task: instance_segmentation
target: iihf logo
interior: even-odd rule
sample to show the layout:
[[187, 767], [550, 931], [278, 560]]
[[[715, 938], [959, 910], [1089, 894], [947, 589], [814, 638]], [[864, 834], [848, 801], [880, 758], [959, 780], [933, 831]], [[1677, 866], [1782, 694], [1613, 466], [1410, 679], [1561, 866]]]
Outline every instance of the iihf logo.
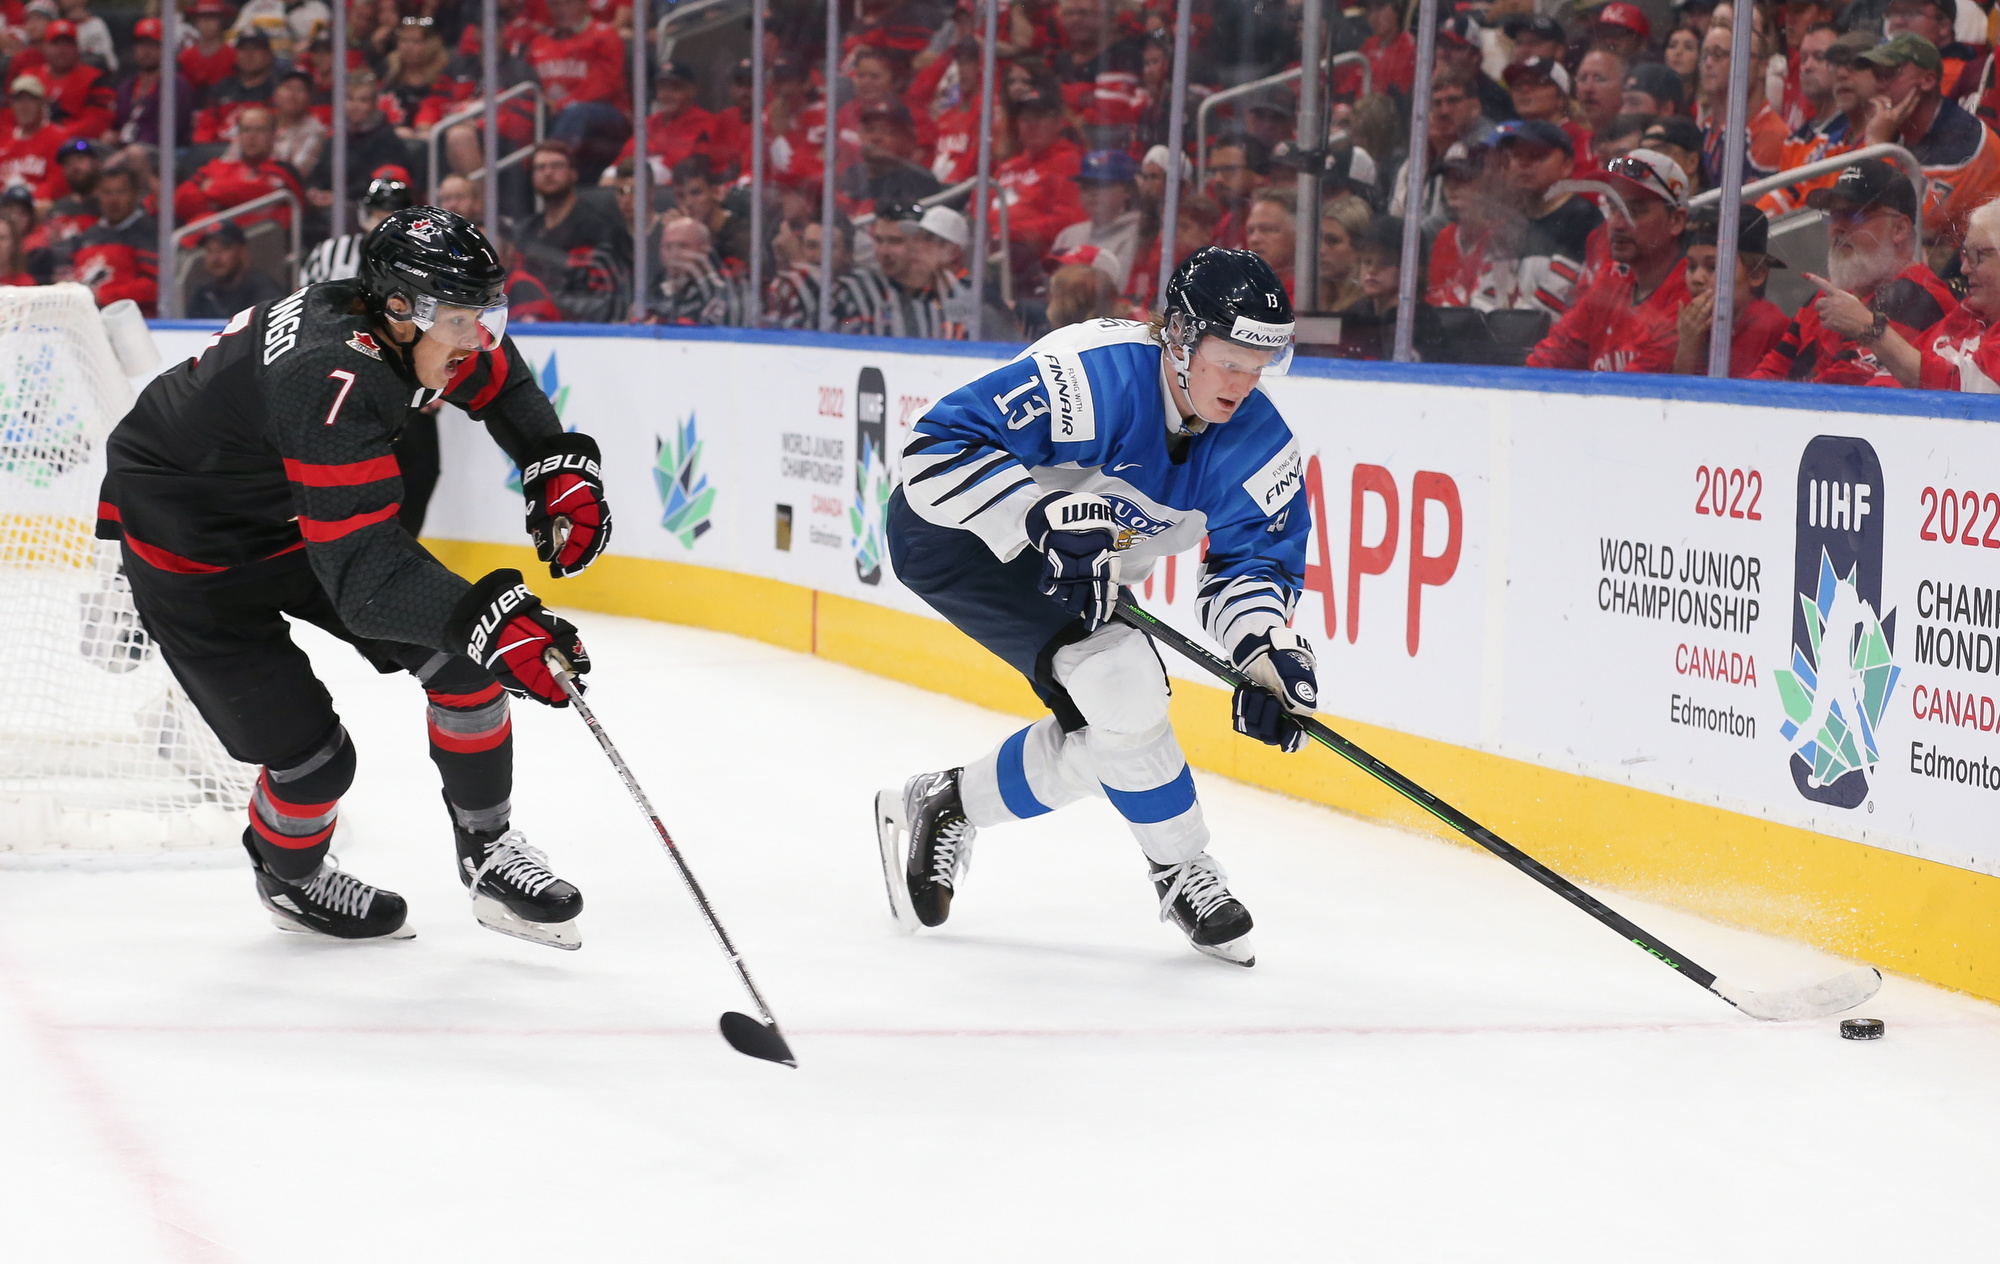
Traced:
[[1867, 800], [1869, 776], [1880, 760], [1878, 728], [1901, 673], [1893, 661], [1895, 611], [1881, 615], [1884, 485], [1880, 463], [1870, 444], [1859, 438], [1820, 436], [1809, 442], [1798, 468], [1794, 588], [1798, 595], [1790, 669], [1774, 673], [1787, 718], [1780, 731], [1792, 749], [1790, 765], [1796, 788], [1808, 800], [1851, 810]]

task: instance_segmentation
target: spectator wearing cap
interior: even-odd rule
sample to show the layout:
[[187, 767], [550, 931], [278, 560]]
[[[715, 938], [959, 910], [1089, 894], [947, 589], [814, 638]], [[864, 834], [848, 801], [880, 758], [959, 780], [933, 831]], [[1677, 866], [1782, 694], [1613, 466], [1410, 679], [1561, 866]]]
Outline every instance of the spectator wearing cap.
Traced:
[[1063, 228], [1086, 217], [1073, 177], [1081, 170], [1083, 153], [1078, 146], [1063, 135], [1063, 100], [1037, 90], [1013, 102], [1012, 111], [1017, 153], [999, 166], [994, 176], [1006, 201], [1013, 247], [1039, 263]]
[[1560, 63], [1528, 57], [1510, 64], [1503, 73], [1520, 119], [1545, 121], [1563, 131], [1569, 138], [1569, 150], [1575, 159], [1576, 174], [1583, 179], [1596, 169], [1590, 158], [1591, 132], [1574, 121], [1567, 73]]
[[91, 289], [100, 308], [122, 299], [133, 299], [148, 318], [156, 314], [158, 287], [157, 223], [141, 206], [139, 174], [122, 166], [111, 166], [104, 171], [97, 189], [101, 220], [78, 238], [71, 260], [75, 278]]
[[[697, 81], [693, 68], [684, 61], [670, 60], [662, 66], [655, 81], [655, 106], [646, 119], [644, 132], [651, 179], [657, 184], [670, 184], [674, 165], [699, 153], [708, 156], [721, 170], [726, 170], [731, 159], [719, 143], [715, 115], [695, 104]], [[618, 157], [620, 161], [633, 157], [636, 140], [628, 140]]]
[[1443, 196], [1452, 218], [1437, 233], [1430, 252], [1423, 302], [1434, 307], [1463, 307], [1483, 311], [1511, 309], [1518, 300], [1518, 251], [1525, 224], [1515, 200], [1498, 187], [1503, 176], [1497, 151], [1482, 148], [1462, 157], [1447, 159], [1440, 168]]
[[1092, 245], [1115, 256], [1122, 264], [1118, 279], [1123, 280], [1123, 269], [1138, 257], [1143, 215], [1131, 205], [1138, 168], [1130, 154], [1122, 150], [1099, 150], [1086, 155], [1074, 179], [1086, 218], [1067, 226], [1055, 236], [1050, 252], [1060, 255], [1083, 245]]
[[1638, 5], [1619, 0], [1600, 6], [1592, 23], [1591, 36], [1593, 46], [1610, 51], [1629, 66], [1635, 64], [1648, 49], [1651, 37], [1651, 25], [1643, 10]]
[[1910, 339], [1851, 296], [1829, 293], [1820, 300], [1826, 321], [1868, 345], [1883, 368], [1871, 384], [2000, 395], [2000, 336], [1991, 337], [1993, 321], [2000, 318], [2000, 203], [1988, 202], [1971, 212], [1959, 256], [1967, 291], [1962, 304], [1914, 339]]
[[47, 121], [46, 88], [42, 80], [30, 73], [17, 76], [11, 86], [11, 118], [7, 127], [0, 131], [0, 187], [24, 186], [31, 192], [39, 213], [45, 214], [54, 201], [68, 192], [56, 155], [67, 137]]
[[249, 268], [247, 242], [243, 229], [226, 220], [209, 231], [204, 238], [201, 264], [203, 279], [187, 300], [186, 315], [189, 319], [227, 319], [236, 313], [283, 294], [284, 290], [267, 275]]
[[752, 309], [747, 284], [740, 276], [718, 268], [708, 227], [692, 218], [680, 217], [664, 223], [658, 236], [659, 274], [646, 304], [646, 322], [660, 324], [742, 327], [749, 325]]
[[114, 119], [115, 95], [105, 71], [80, 61], [76, 29], [67, 19], [59, 19], [48, 23], [42, 44], [43, 62], [24, 72], [40, 79], [46, 88], [50, 122], [68, 137], [96, 140], [110, 132]]
[[44, 57], [44, 44], [48, 25], [61, 16], [59, 7], [54, 0], [28, 0], [28, 4], [10, 10], [14, 17], [9, 21], [19, 21], [17, 30], [11, 24], [0, 30], [0, 49], [10, 45], [16, 49], [8, 66], [9, 77], [16, 77], [42, 64]]
[[[765, 324], [784, 329], [818, 329], [822, 224], [815, 218], [797, 229], [782, 223], [772, 247], [782, 266], [768, 284], [764, 297]], [[854, 228], [850, 220], [836, 212], [833, 266], [836, 287], [830, 310], [835, 328], [859, 308], [853, 279]]]
[[593, 184], [602, 169], [614, 161], [623, 143], [631, 135], [624, 44], [610, 25], [592, 17], [586, 0], [546, 0], [551, 26], [532, 40], [527, 54], [546, 98], [550, 121], [549, 135], [570, 145], [581, 179]]
[[[849, 81], [854, 89], [853, 95], [837, 112], [840, 144], [852, 152], [861, 145], [860, 130], [863, 110], [895, 101], [909, 107], [902, 97], [911, 84], [908, 55], [886, 47], [863, 46], [854, 53]], [[927, 113], [920, 120], [914, 112], [909, 112], [917, 142], [924, 149], [923, 160], [928, 165], [932, 130]], [[844, 156], [839, 160], [844, 168], [850, 159]]]
[[1890, 0], [1882, 31], [1888, 38], [1907, 33], [1928, 41], [1938, 50], [1941, 62], [1940, 91], [1946, 98], [1957, 100], [1977, 91], [1985, 68], [1986, 54], [1961, 41], [1956, 35], [1957, 8], [1954, 0]]
[[1478, 101], [1480, 114], [1493, 124], [1517, 117], [1510, 92], [1485, 73], [1482, 28], [1470, 13], [1455, 13], [1442, 18], [1437, 32], [1434, 68], [1434, 85], [1442, 81], [1446, 73], [1461, 77], [1471, 88]]
[[1642, 148], [1612, 162], [1605, 178], [1620, 197], [1609, 210], [1608, 238], [1611, 266], [1601, 272], [1526, 359], [1530, 367], [1613, 372], [1671, 372], [1678, 345], [1677, 315], [1688, 296], [1682, 239], [1688, 220], [1686, 173], [1666, 155]]
[[1702, 166], [1702, 133], [1699, 125], [1690, 119], [1675, 116], [1655, 119], [1648, 123], [1643, 136], [1643, 147], [1666, 155], [1680, 166], [1688, 181], [1690, 195], [1706, 188]]
[[[945, 322], [936, 336], [954, 340], [1010, 341], [1019, 338], [1020, 328], [1012, 315], [990, 298], [975, 320], [973, 309], [971, 276], [965, 262], [972, 230], [963, 215], [950, 207], [938, 206], [924, 210], [910, 246], [933, 278], [932, 289], [941, 297]], [[1097, 260], [1099, 270], [1108, 276], [1110, 292], [1115, 296], [1124, 277], [1123, 266], [1107, 255]], [[996, 294], [997, 286], [988, 286], [988, 295]], [[1097, 248], [1084, 245], [1080, 250], [1096, 252]]]
[[107, 23], [89, 9], [91, 0], [60, 0], [61, 17], [70, 22], [75, 29], [80, 56], [85, 62], [103, 69], [109, 77], [115, 77], [119, 69], [119, 62], [114, 41]]
[[1141, 88], [1143, 53], [1140, 41], [1119, 34], [1116, 6], [1109, 0], [1056, 0], [1056, 48], [1050, 63], [1064, 101], [1087, 126], [1129, 128], [1138, 123], [1145, 100]]
[[1604, 218], [1591, 202], [1570, 192], [1552, 193], [1553, 185], [1572, 176], [1577, 162], [1568, 133], [1547, 120], [1526, 120], [1502, 125], [1497, 134], [1497, 151], [1505, 162], [1505, 180], [1519, 200], [1527, 222], [1518, 249], [1516, 307], [1544, 311], [1558, 317], [1568, 310], [1580, 285], [1591, 235]]
[[[1771, 269], [1787, 266], [1768, 250], [1768, 220], [1756, 206], [1746, 203], [1741, 207], [1732, 309], [1729, 377], [1750, 378], [1768, 353], [1785, 334], [1791, 318], [1762, 295]], [[1689, 298], [1677, 319], [1678, 337], [1674, 371], [1685, 375], [1706, 375], [1719, 259], [1719, 218], [1717, 208], [1705, 207], [1692, 214], [1685, 240], [1687, 256], [1686, 277]]]
[[276, 85], [275, 60], [268, 37], [261, 29], [251, 28], [239, 35], [236, 42], [236, 67], [234, 73], [209, 88], [204, 97], [204, 105], [195, 116], [192, 143], [206, 145], [226, 145], [234, 140], [237, 116], [245, 109], [254, 106], [268, 107]]
[[[269, 108], [251, 105], [236, 116], [236, 157], [220, 156], [203, 165], [174, 192], [175, 219], [180, 225], [275, 192], [289, 192], [303, 204], [304, 191], [297, 173], [273, 156], [276, 122]], [[253, 223], [268, 219], [289, 225], [291, 209], [282, 204], [247, 214], [239, 223]]]
[[929, 169], [913, 161], [918, 145], [913, 117], [908, 106], [898, 98], [891, 97], [870, 103], [860, 115], [860, 159], [841, 170], [835, 189], [849, 215], [856, 216], [867, 213], [875, 204], [917, 202], [943, 189]]
[[[232, 39], [247, 31], [258, 30], [269, 39], [274, 53], [283, 59], [293, 56], [295, 43], [301, 44], [308, 38], [314, 26], [330, 23], [331, 11], [316, 0], [297, 6], [299, 24], [292, 22], [285, 0], [246, 0], [239, 10], [231, 30]], [[86, 4], [89, 0], [71, 0]]]
[[1676, 29], [1687, 31], [1694, 36], [1697, 46], [1711, 23], [1712, 15], [1721, 0], [1672, 0], [1679, 24]]
[[1812, 191], [1806, 205], [1826, 213], [1829, 248], [1829, 292], [1798, 310], [1782, 338], [1752, 374], [1753, 378], [1853, 385], [1866, 384], [1880, 368], [1871, 343], [1858, 340], [1839, 316], [1848, 305], [1833, 294], [1847, 295], [1907, 341], [1954, 311], [1958, 301], [1915, 252], [1916, 194], [1908, 178], [1893, 163], [1867, 158], [1843, 168], [1832, 186]]
[[1621, 99], [1621, 110], [1628, 114], [1673, 115], [1683, 113], [1684, 93], [1681, 79], [1671, 68], [1659, 63], [1639, 63], [1630, 67]]
[[873, 241], [873, 265], [855, 270], [852, 289], [854, 306], [841, 314], [840, 332], [882, 337], [934, 339], [952, 337], [931, 255], [921, 238], [924, 210], [908, 203], [879, 207], [870, 231]]
[[69, 192], [56, 199], [45, 221], [46, 241], [66, 254], [69, 249], [69, 243], [100, 221], [100, 212], [96, 197], [96, 187], [101, 177], [103, 164], [101, 152], [94, 143], [86, 140], [68, 140], [58, 152], [58, 161]]
[[1656, 120], [1656, 115], [1631, 113], [1618, 115], [1608, 128], [1592, 135], [1589, 152], [1594, 160], [1594, 170], [1604, 167], [1609, 161], [1645, 144], [1644, 133]]
[[1502, 26], [1503, 33], [1513, 42], [1513, 61], [1517, 62], [1532, 58], [1539, 58], [1551, 62], [1561, 62], [1568, 52], [1568, 38], [1561, 24], [1552, 17], [1544, 16], [1516, 15], [1506, 19]]
[[35, 202], [31, 191], [24, 185], [13, 185], [0, 190], [0, 219], [13, 229], [16, 240], [20, 242], [28, 271], [36, 277], [35, 284], [48, 284], [52, 281], [56, 262], [53, 251], [46, 246], [46, 234], [38, 224]]
[[1584, 125], [1593, 133], [1607, 126], [1623, 109], [1624, 85], [1629, 74], [1629, 63], [1608, 48], [1596, 47], [1587, 52], [1577, 65], [1573, 91]]
[[[1703, 132], [1704, 181], [1712, 186], [1720, 181], [1726, 144], [1732, 32], [1728, 25], [1712, 24], [1703, 39], [1699, 72], [1699, 95], [1695, 117]], [[1748, 76], [1746, 112], [1748, 133], [1744, 177], [1746, 182], [1776, 173], [1783, 160], [1783, 146], [1790, 133], [1782, 118], [1767, 99], [1764, 75], [1753, 73]], [[1752, 48], [1753, 67], [1764, 62], [1767, 52], [1761, 35], [1753, 31]]]
[[1975, 117], [1940, 92], [1942, 61], [1936, 47], [1921, 37], [1904, 32], [1856, 57], [1855, 66], [1872, 68], [1875, 91], [1862, 139], [1864, 144], [1897, 143], [1912, 152], [1930, 181], [1924, 199], [1923, 235], [1927, 246], [1935, 250], [1934, 267], [1947, 263], [1962, 237], [1964, 223], [1971, 210], [2000, 193], [2000, 139]]
[[[158, 146], [160, 133], [158, 109], [162, 27], [158, 18], [142, 18], [134, 25], [130, 68], [114, 92], [114, 137], [120, 145], [143, 144]], [[175, 99], [176, 113], [175, 135], [181, 137], [191, 136], [197, 90], [193, 82], [177, 70]]]
[[728, 209], [724, 202], [727, 185], [706, 154], [695, 154], [681, 161], [671, 172], [675, 210], [704, 224], [710, 231], [713, 251], [725, 267], [747, 271], [751, 245], [747, 219]]
[[235, 73], [237, 51], [225, 38], [224, 32], [234, 10], [225, 0], [198, 0], [187, 12], [195, 31], [195, 38], [180, 50], [176, 61], [181, 71], [194, 86], [199, 94]]

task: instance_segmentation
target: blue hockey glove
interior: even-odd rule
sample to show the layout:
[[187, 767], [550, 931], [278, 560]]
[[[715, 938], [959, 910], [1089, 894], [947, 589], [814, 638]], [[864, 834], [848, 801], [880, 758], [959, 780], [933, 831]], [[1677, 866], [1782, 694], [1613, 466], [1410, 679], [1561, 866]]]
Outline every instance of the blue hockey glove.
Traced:
[[1028, 511], [1025, 524], [1030, 545], [1042, 555], [1043, 565], [1039, 590], [1070, 613], [1084, 620], [1088, 629], [1094, 631], [1108, 621], [1115, 606], [1118, 590], [1119, 563], [1116, 548], [1119, 529], [1110, 502], [1093, 493], [1064, 491], [1045, 496]]
[[1292, 716], [1311, 716], [1316, 709], [1317, 689], [1314, 654], [1307, 640], [1281, 625], [1243, 640], [1233, 654], [1236, 667], [1256, 683], [1237, 688], [1233, 702], [1233, 720], [1235, 731], [1293, 754], [1305, 745], [1306, 731]]

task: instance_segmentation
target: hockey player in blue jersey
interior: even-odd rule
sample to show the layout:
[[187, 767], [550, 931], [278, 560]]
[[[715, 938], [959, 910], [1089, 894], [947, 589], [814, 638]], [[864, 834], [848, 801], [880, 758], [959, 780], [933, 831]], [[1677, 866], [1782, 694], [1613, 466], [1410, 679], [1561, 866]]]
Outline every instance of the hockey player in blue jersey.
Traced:
[[1198, 586], [1203, 627], [1258, 686], [1237, 691], [1233, 706], [1237, 731], [1294, 752], [1305, 738], [1293, 716], [1312, 713], [1317, 695], [1313, 651], [1287, 627], [1303, 577], [1308, 522], [1301, 455], [1289, 429], [1257, 383], [1288, 368], [1295, 318], [1280, 279], [1253, 253], [1204, 248], [1181, 266], [1166, 291], [1164, 313], [1148, 323], [1099, 319], [1052, 332], [1018, 358], [938, 401], [915, 426], [888, 509], [889, 552], [898, 578], [949, 621], [1021, 672], [1052, 712], [962, 768], [921, 774], [876, 797], [877, 830], [893, 914], [908, 928], [944, 923], [978, 829], [1039, 815], [1091, 794], [1104, 794], [1127, 821], [1147, 859], [1163, 919], [1173, 919], [1200, 952], [1249, 966], [1251, 918], [1212, 857], [1193, 780], [1168, 718], [1168, 684], [1163, 664], [1145, 634], [1111, 618], [1120, 584], [1142, 582], [1157, 560], [1209, 542]]

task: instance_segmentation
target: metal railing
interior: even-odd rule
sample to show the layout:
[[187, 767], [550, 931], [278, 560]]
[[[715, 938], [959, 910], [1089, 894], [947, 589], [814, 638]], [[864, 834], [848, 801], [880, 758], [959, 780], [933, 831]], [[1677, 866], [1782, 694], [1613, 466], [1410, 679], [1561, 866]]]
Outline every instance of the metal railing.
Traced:
[[[1221, 104], [1260, 92], [1266, 89], [1291, 83], [1301, 79], [1302, 68], [1295, 68], [1255, 80], [1210, 95], [1203, 100], [1196, 113], [1196, 160], [1198, 188], [1206, 184], [1208, 122], [1211, 111]], [[1345, 65], [1360, 65], [1362, 74], [1362, 96], [1372, 93], [1372, 70], [1363, 54], [1356, 52], [1336, 54], [1325, 64], [1325, 73], [1330, 75], [1333, 69]], [[1315, 149], [1324, 138], [1315, 138]]]
[[295, 277], [302, 255], [302, 207], [299, 199], [286, 190], [277, 190], [193, 221], [174, 230], [173, 241], [177, 252], [184, 239], [203, 234], [210, 227], [283, 202], [290, 206], [289, 228], [290, 248], [287, 258], [288, 268]]
[[[1928, 181], [1921, 164], [1909, 150], [1899, 145], [1884, 143], [1864, 147], [1802, 165], [1743, 185], [1738, 200], [1753, 200], [1765, 194], [1823, 175], [1837, 172], [1859, 160], [1881, 158], [1896, 162], [1910, 179], [1916, 194], [1918, 213], [1912, 224], [1918, 258], [1923, 254], [1923, 214]], [[1690, 209], [1720, 204], [1721, 192], [1720, 188], [1707, 190], [1689, 199]]]
[[[450, 128], [460, 123], [484, 117], [486, 108], [483, 97], [439, 119], [426, 137], [427, 187], [434, 198], [441, 177], [439, 170], [439, 144]], [[525, 95], [533, 95], [535, 102], [535, 139], [538, 144], [544, 137], [546, 124], [546, 102], [538, 83], [526, 81], [500, 92], [495, 98], [496, 106]], [[484, 167], [467, 179], [480, 179], [484, 171]], [[497, 166], [504, 171], [511, 163], [503, 159]], [[515, 153], [532, 152], [525, 147]], [[513, 154], [508, 159], [519, 161]]]

